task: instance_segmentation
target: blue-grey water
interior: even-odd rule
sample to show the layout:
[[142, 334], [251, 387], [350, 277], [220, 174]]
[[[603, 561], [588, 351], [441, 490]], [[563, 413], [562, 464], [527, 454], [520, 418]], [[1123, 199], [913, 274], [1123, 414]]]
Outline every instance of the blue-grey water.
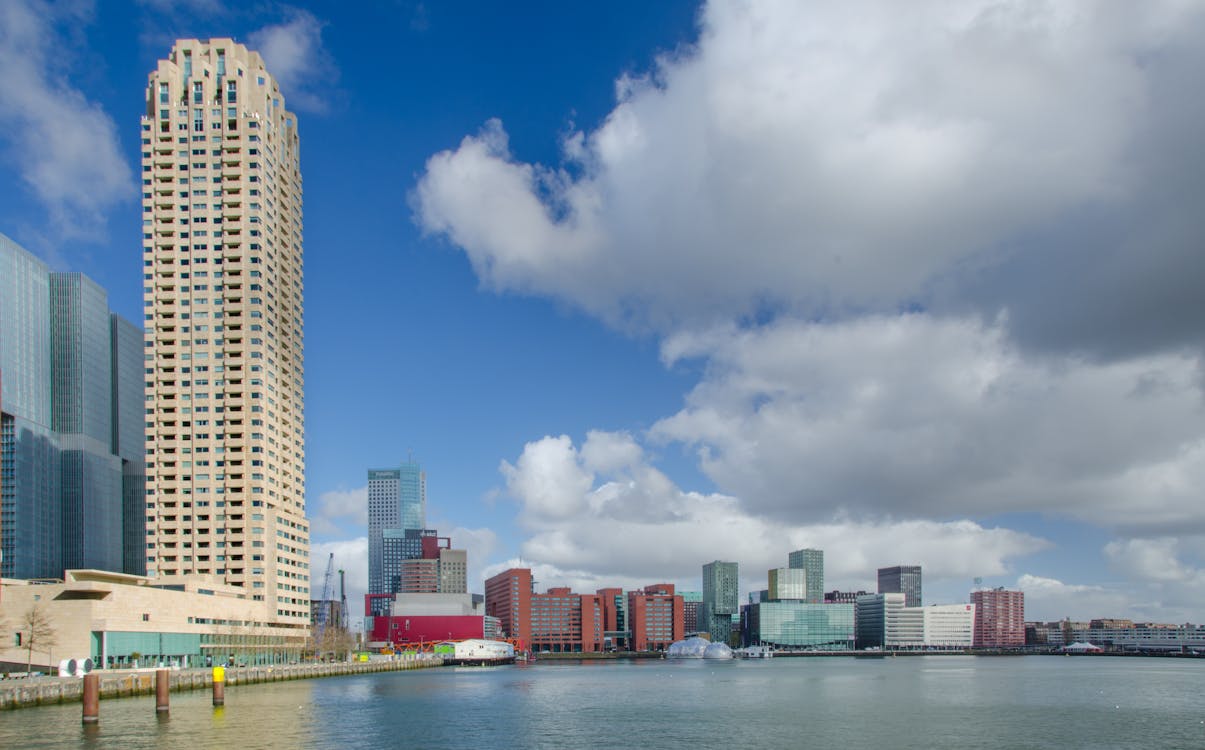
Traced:
[[77, 746], [129, 750], [187, 748], [672, 748], [1182, 748], [1205, 747], [1205, 660], [1129, 658], [998, 657], [936, 656], [880, 659], [816, 658], [726, 662], [662, 661], [549, 662], [493, 668], [444, 668], [227, 688], [225, 708], [214, 710], [207, 690], [172, 694], [169, 718], [155, 717], [153, 696], [102, 701], [99, 727], [82, 728], [79, 704], [0, 712], [0, 748], [53, 748]]

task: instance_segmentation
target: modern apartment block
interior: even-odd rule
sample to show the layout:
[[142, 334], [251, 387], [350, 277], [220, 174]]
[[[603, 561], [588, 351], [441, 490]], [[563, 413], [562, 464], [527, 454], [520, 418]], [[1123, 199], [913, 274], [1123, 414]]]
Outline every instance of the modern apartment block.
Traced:
[[[395, 468], [368, 470], [369, 593], [394, 593], [398, 590], [393, 586], [394, 566], [386, 566], [386, 558], [412, 559], [424, 556], [420, 537], [436, 533], [426, 531], [426, 483], [425, 474], [418, 462], [408, 461]], [[408, 540], [420, 540], [413, 543], [421, 546], [410, 548]], [[390, 548], [387, 556], [386, 545]]]
[[532, 635], [531, 618], [533, 587], [534, 583], [530, 568], [511, 568], [485, 580], [485, 613], [499, 619], [503, 633], [508, 637], [520, 639], [526, 644], [530, 644]]
[[801, 569], [805, 571], [806, 585], [806, 601], [812, 603], [822, 603], [824, 599], [824, 550], [806, 548], [788, 553], [788, 566], [793, 569]]
[[738, 563], [717, 561], [703, 565], [702, 578], [703, 595], [699, 613], [699, 630], [708, 634], [713, 642], [728, 643], [732, 630], [733, 616], [739, 613], [739, 578]]
[[921, 565], [912, 566], [895, 566], [878, 569], [878, 593], [903, 593], [905, 597], [905, 607], [917, 607], [922, 606], [922, 576]]
[[302, 193], [297, 122], [259, 54], [229, 39], [179, 40], [149, 75], [141, 133], [145, 328], [146, 332], [147, 574], [166, 584], [193, 575], [209, 576], [249, 592], [275, 622], [307, 627], [310, 613], [309, 527], [305, 516]]
[[973, 591], [970, 597], [975, 609], [974, 626], [974, 646], [985, 648], [1013, 648], [1025, 646], [1024, 592], [996, 588], [996, 589]]
[[646, 586], [641, 590], [628, 592], [628, 602], [627, 613], [630, 632], [630, 649], [636, 651], [665, 650], [674, 642], [684, 637], [684, 610], [682, 597], [675, 594], [675, 588], [671, 583]]
[[51, 273], [46, 265], [7, 237], [0, 235], [0, 529], [1, 575], [6, 578], [62, 578], [67, 568], [86, 568], [141, 575], [146, 554], [142, 333], [137, 327], [109, 311], [106, 291], [81, 273]]

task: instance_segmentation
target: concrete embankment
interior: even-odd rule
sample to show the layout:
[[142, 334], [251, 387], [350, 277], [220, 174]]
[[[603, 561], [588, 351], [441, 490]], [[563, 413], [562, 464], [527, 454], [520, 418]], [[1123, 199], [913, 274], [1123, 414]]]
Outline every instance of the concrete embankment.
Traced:
[[[225, 684], [232, 687], [258, 683], [427, 668], [444, 665], [441, 658], [427, 655], [422, 657], [401, 657], [392, 661], [349, 662], [241, 667], [226, 668]], [[70, 677], [41, 677], [0, 681], [0, 710], [80, 701], [82, 697], [82, 679]], [[136, 670], [104, 670], [97, 672], [100, 678], [100, 696], [102, 700], [132, 696], [155, 694], [155, 668]], [[171, 692], [211, 688], [213, 680], [212, 668], [174, 670], [170, 671], [170, 688]]]

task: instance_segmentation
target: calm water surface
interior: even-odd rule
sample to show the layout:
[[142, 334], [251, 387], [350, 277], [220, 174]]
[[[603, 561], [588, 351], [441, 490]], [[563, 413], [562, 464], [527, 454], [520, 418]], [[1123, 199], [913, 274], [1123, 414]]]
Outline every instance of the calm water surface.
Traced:
[[1205, 660], [1102, 658], [940, 656], [873, 660], [821, 658], [723, 662], [634, 661], [536, 664], [493, 668], [448, 668], [227, 688], [225, 709], [212, 709], [208, 691], [172, 694], [170, 718], [155, 717], [153, 696], [102, 701], [99, 727], [82, 728], [79, 704], [0, 712], [0, 748], [54, 748], [76, 746], [130, 750], [188, 748], [672, 748], [787, 748], [868, 747], [883, 748], [1205, 748]]

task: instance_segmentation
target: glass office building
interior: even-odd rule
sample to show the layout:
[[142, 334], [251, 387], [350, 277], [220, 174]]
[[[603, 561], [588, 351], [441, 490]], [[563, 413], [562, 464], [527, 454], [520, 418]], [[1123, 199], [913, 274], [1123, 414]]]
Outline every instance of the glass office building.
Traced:
[[60, 578], [66, 568], [89, 568], [138, 574], [143, 572], [145, 459], [143, 437], [142, 332], [109, 311], [105, 290], [80, 273], [51, 273], [47, 266], [8, 238], [0, 235], [0, 526], [3, 576], [18, 578]]
[[850, 650], [854, 644], [854, 604], [819, 604], [801, 601], [771, 601], [749, 604], [742, 607], [742, 641], [744, 645], [763, 645], [786, 650]]

